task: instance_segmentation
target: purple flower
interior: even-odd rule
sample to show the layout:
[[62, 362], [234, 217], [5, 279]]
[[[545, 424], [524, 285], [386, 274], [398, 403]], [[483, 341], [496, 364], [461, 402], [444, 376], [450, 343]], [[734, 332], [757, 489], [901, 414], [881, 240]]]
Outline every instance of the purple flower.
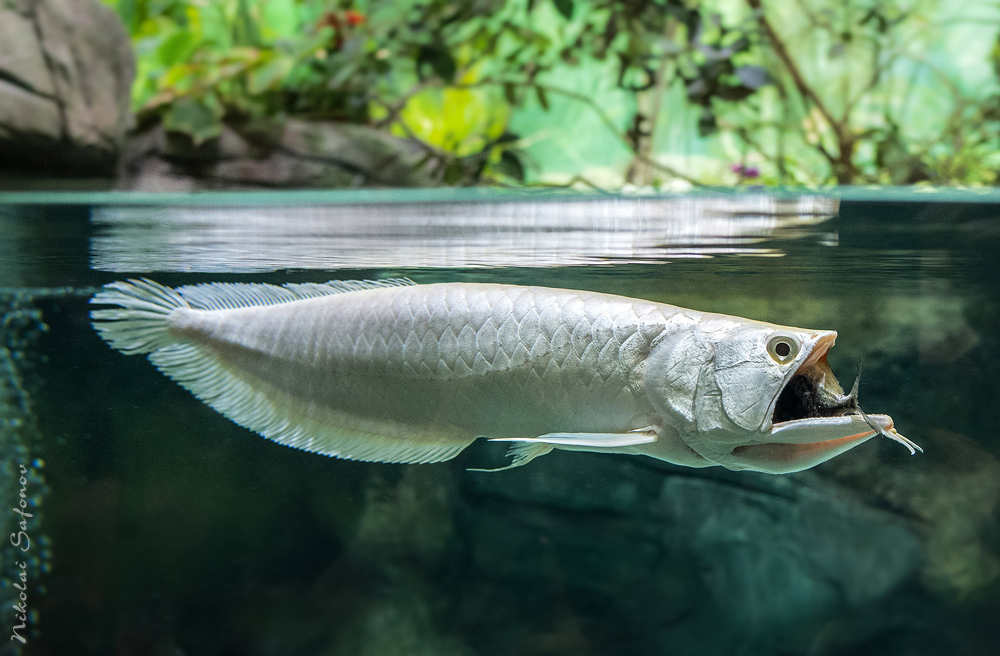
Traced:
[[756, 178], [760, 176], [760, 170], [756, 167], [750, 167], [739, 164], [735, 164], [730, 167], [732, 171], [741, 177], [751, 179]]

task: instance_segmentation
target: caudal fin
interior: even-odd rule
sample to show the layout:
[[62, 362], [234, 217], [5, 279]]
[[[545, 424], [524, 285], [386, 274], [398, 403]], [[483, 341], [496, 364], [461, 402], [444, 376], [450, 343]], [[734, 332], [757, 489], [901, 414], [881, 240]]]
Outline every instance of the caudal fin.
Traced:
[[91, 314], [95, 330], [114, 348], [126, 354], [140, 354], [153, 352], [172, 344], [176, 341], [168, 332], [170, 315], [177, 309], [190, 307], [187, 301], [175, 290], [146, 279], [131, 279], [126, 282], [115, 282], [107, 285], [91, 298], [91, 303], [101, 305], [117, 305], [119, 308], [94, 310]]

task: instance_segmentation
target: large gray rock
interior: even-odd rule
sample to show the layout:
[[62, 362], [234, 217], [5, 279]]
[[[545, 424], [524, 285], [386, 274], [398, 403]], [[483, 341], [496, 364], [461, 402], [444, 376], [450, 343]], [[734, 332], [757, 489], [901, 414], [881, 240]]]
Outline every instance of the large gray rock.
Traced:
[[7, 176], [49, 176], [110, 177], [114, 173], [130, 121], [130, 91], [136, 68], [128, 36], [116, 13], [94, 0], [0, 0], [0, 166]]
[[160, 125], [134, 137], [128, 146], [119, 188], [155, 192], [190, 191], [212, 189], [326, 188], [381, 187], [421, 187], [439, 184], [428, 171], [427, 159], [416, 145], [363, 125], [323, 123], [290, 119], [281, 123], [259, 122], [224, 127], [219, 137], [196, 146], [187, 135], [168, 132]]

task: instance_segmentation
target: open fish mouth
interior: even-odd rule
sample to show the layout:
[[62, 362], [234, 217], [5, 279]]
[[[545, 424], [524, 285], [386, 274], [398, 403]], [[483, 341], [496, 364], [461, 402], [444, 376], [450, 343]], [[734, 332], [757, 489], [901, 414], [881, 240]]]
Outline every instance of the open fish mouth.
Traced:
[[775, 473], [784, 473], [806, 469], [840, 454], [877, 435], [882, 435], [905, 446], [910, 452], [923, 451], [921, 447], [896, 431], [891, 416], [865, 413], [858, 404], [858, 380], [850, 392], [845, 394], [828, 363], [827, 354], [834, 343], [836, 333], [830, 333], [820, 337], [805, 360], [786, 383], [774, 402], [770, 425], [760, 442], [736, 447], [730, 454], [732, 463], [748, 468]]
[[850, 394], [845, 394], [828, 363], [827, 355], [834, 342], [835, 336], [823, 336], [814, 347], [810, 355], [796, 371], [777, 397], [772, 415], [772, 424], [776, 425], [789, 421], [826, 417], [839, 417], [853, 412], [857, 414], [859, 410], [857, 403], [857, 384]]

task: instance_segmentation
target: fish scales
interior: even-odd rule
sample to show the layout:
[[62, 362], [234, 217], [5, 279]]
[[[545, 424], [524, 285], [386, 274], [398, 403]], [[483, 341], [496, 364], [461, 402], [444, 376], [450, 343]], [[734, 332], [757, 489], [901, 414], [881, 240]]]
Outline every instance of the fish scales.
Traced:
[[363, 416], [421, 425], [443, 423], [469, 431], [470, 435], [515, 436], [597, 427], [603, 430], [629, 430], [650, 409], [638, 380], [638, 370], [652, 338], [639, 332], [640, 316], [661, 315], [651, 303], [615, 300], [586, 293], [535, 288], [440, 284], [361, 292], [310, 299], [287, 305], [186, 312], [176, 319], [175, 331], [195, 343], [213, 344], [219, 357], [234, 369], [283, 389], [304, 401]]

